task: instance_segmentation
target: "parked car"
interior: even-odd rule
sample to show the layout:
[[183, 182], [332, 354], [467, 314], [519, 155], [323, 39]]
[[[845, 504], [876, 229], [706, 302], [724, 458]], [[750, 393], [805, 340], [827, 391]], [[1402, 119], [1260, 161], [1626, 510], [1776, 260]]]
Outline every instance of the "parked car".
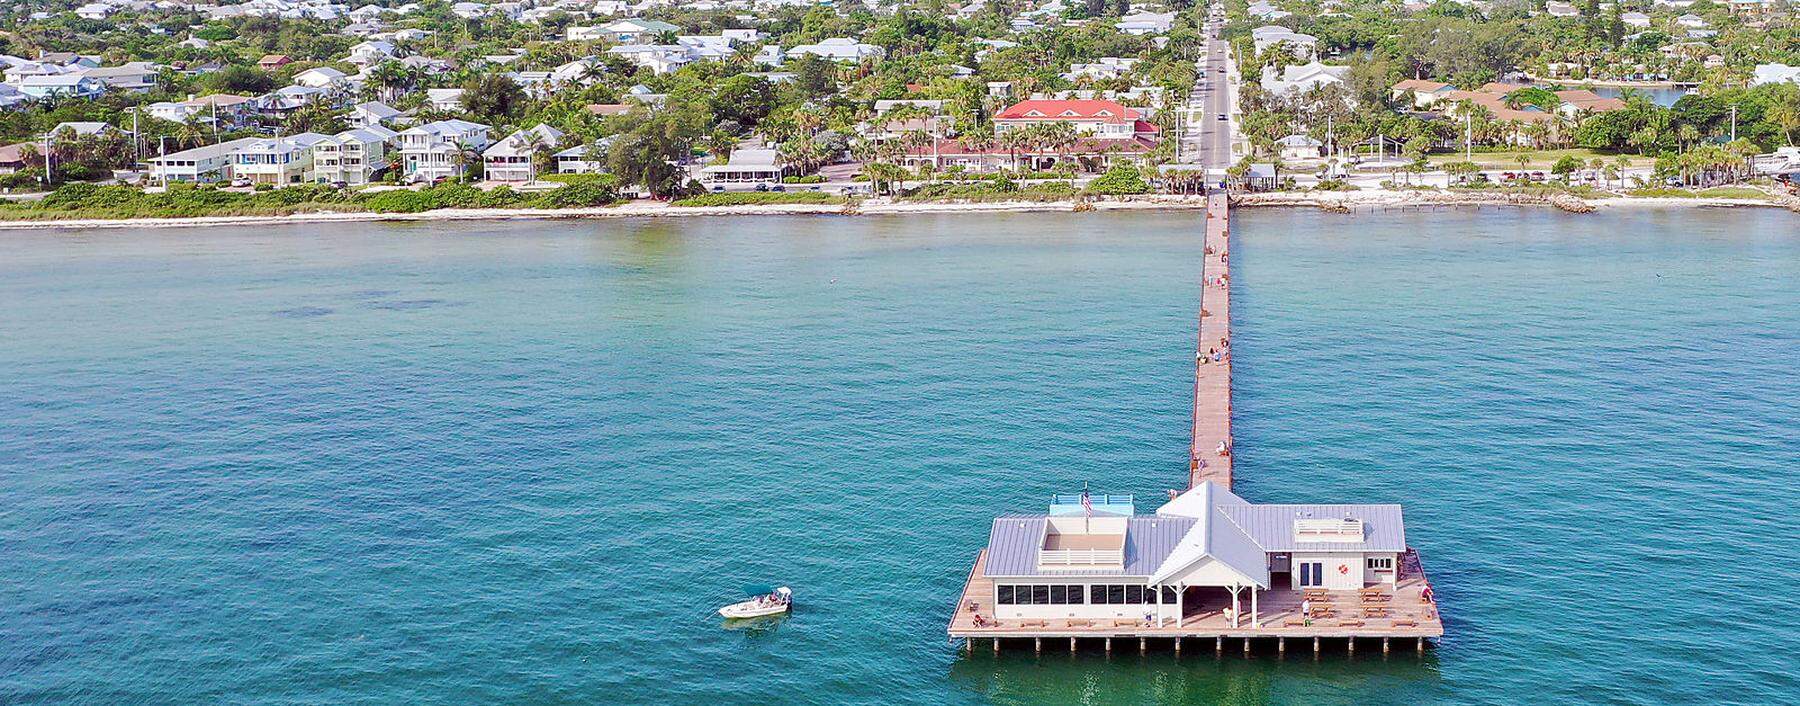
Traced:
[[787, 188], [783, 185], [779, 184], [775, 184], [769, 188], [770, 191], [775, 192], [785, 192]]
[[713, 193], [722, 193], [725, 191], [725, 187], [722, 185], [713, 185], [710, 190]]
[[755, 185], [754, 190], [758, 192], [765, 192], [769, 191], [769, 184], [760, 183]]
[[244, 178], [237, 178], [230, 181], [230, 186], [234, 188], [247, 188], [252, 186], [252, 182], [248, 179]]

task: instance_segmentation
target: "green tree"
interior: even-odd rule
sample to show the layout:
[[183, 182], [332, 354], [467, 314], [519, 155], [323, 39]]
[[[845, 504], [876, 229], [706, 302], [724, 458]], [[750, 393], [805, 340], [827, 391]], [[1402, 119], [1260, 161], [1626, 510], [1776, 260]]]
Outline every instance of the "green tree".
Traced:
[[460, 97], [460, 103], [465, 111], [476, 118], [495, 124], [511, 122], [523, 114], [527, 105], [527, 98], [523, 90], [508, 77], [501, 74], [485, 74], [466, 81], [462, 86], [463, 91]]

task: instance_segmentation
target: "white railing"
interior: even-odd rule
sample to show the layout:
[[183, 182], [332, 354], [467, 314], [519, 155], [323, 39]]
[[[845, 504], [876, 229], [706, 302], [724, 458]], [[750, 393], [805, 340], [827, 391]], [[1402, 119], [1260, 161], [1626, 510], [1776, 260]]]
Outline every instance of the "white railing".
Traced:
[[1123, 549], [1065, 549], [1063, 550], [1043, 550], [1040, 554], [1040, 566], [1099, 565], [1123, 565]]

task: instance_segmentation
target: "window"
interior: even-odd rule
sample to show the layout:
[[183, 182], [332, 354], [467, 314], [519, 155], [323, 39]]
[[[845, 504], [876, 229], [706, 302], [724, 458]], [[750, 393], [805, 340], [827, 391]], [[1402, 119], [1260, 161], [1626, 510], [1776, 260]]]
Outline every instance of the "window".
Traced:
[[1125, 603], [1130, 604], [1139, 604], [1144, 602], [1143, 587], [1139, 586], [1131, 585], [1125, 587]]
[[1394, 561], [1392, 557], [1376, 557], [1372, 556], [1366, 558], [1366, 568], [1371, 570], [1382, 571], [1391, 571], [1394, 567]]
[[1108, 587], [1103, 585], [1094, 585], [1090, 587], [1090, 603], [1098, 605], [1107, 603]]
[[1046, 605], [1050, 604], [1049, 595], [1049, 586], [1040, 585], [1031, 587], [1031, 592], [1032, 598], [1031, 603], [1035, 605]]
[[1051, 604], [1066, 604], [1067, 600], [1067, 587], [1062, 585], [1054, 585], [1050, 587], [1050, 600]]
[[997, 604], [1010, 605], [1015, 603], [1014, 587], [1010, 585], [1001, 585], [997, 587], [998, 591]]
[[1162, 587], [1162, 603], [1166, 605], [1173, 605], [1177, 603], [1179, 598], [1177, 589], [1172, 587]]
[[1108, 585], [1108, 603], [1113, 604], [1125, 604], [1125, 586], [1121, 585]]
[[1068, 604], [1083, 604], [1083, 586], [1079, 585], [1070, 585], [1066, 586], [1068, 599]]

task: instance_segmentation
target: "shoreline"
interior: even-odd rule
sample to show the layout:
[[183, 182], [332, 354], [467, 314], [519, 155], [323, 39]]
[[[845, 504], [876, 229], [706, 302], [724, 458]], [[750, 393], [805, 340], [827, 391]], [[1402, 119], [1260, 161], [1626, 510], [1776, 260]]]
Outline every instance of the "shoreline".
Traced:
[[[875, 199], [858, 204], [766, 204], [699, 207], [680, 207], [658, 202], [633, 202], [618, 206], [548, 210], [523, 208], [487, 209], [443, 209], [413, 213], [323, 212], [275, 216], [212, 216], [175, 218], [40, 220], [0, 220], [0, 231], [143, 228], [179, 228], [258, 225], [296, 225], [337, 223], [535, 220], [569, 220], [714, 216], [824, 215], [846, 216], [1039, 212], [1205, 210], [1205, 196], [1154, 195], [1102, 201], [1020, 201], [897, 203]], [[1485, 206], [1554, 207], [1579, 212], [1617, 208], [1659, 207], [1710, 208], [1782, 208], [1800, 213], [1800, 200], [1618, 196], [1590, 199], [1555, 194], [1407, 191], [1359, 191], [1355, 192], [1266, 192], [1232, 196], [1234, 208], [1316, 208], [1352, 214], [1358, 210]]]

